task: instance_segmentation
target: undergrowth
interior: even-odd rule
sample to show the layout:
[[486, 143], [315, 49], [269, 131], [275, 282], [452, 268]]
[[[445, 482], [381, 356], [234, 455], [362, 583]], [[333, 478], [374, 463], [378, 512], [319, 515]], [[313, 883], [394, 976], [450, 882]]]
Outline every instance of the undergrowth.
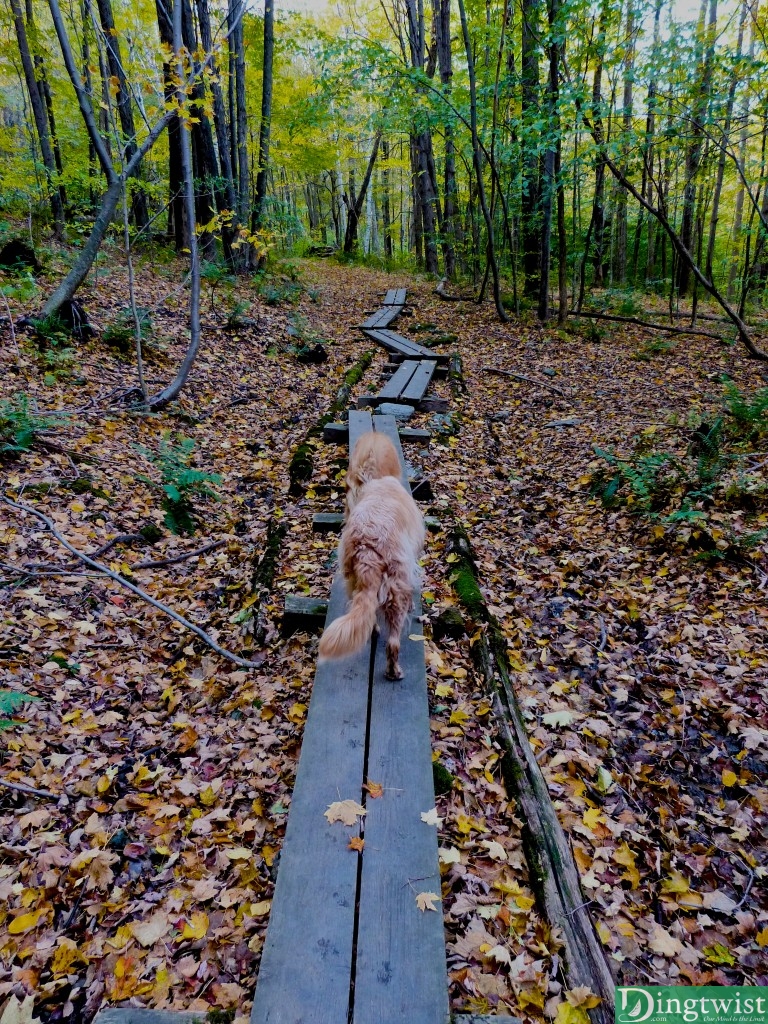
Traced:
[[160, 470], [162, 480], [159, 484], [147, 476], [139, 475], [140, 480], [163, 492], [162, 505], [165, 512], [164, 523], [173, 534], [194, 534], [197, 525], [194, 515], [194, 499], [198, 497], [210, 497], [220, 501], [219, 495], [211, 485], [220, 483], [221, 476], [192, 468], [190, 464], [194, 451], [194, 441], [189, 438], [179, 437], [176, 444], [172, 442], [170, 432], [164, 432], [157, 454], [139, 445], [138, 450]]
[[590, 479], [591, 492], [608, 508], [622, 507], [656, 522], [654, 533], [658, 540], [669, 534], [698, 551], [698, 558], [705, 560], [744, 555], [768, 537], [768, 528], [746, 529], [746, 524], [768, 506], [768, 478], [755, 446], [768, 436], [768, 387], [750, 396], [743, 394], [732, 381], [725, 379], [722, 412], [711, 421], [701, 421], [689, 436], [689, 444], [684, 452], [653, 448], [653, 427], [635, 439], [633, 452], [626, 458], [594, 446], [595, 453], [608, 465], [595, 470]]
[[39, 434], [48, 429], [63, 422], [64, 417], [60, 415], [43, 417], [30, 410], [30, 398], [24, 393], [18, 393], [9, 400], [0, 400], [0, 458], [13, 457], [31, 448]]

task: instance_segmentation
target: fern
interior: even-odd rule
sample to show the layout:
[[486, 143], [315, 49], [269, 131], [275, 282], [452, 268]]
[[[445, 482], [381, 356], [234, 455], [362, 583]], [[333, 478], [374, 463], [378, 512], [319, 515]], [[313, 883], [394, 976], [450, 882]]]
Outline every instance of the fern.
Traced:
[[25, 704], [38, 701], [39, 698], [23, 692], [12, 690], [0, 689], [0, 731], [10, 729], [15, 723], [11, 717], [5, 717], [11, 715]]
[[211, 497], [220, 501], [219, 496], [211, 485], [221, 483], [221, 476], [192, 468], [189, 464], [194, 452], [194, 441], [189, 438], [179, 438], [176, 444], [172, 443], [170, 433], [165, 431], [156, 454], [142, 447], [137, 449], [160, 469], [162, 481], [159, 485], [146, 476], [138, 477], [164, 493], [162, 502], [165, 512], [164, 524], [173, 534], [194, 534], [196, 527], [194, 515], [193, 498], [197, 496]]
[[19, 392], [10, 400], [0, 401], [0, 458], [15, 456], [30, 449], [39, 433], [64, 420], [63, 416], [42, 417], [30, 412], [28, 395]]
[[750, 397], [743, 395], [733, 381], [723, 378], [726, 408], [733, 420], [736, 434], [746, 440], [753, 440], [768, 432], [768, 387], [759, 390]]

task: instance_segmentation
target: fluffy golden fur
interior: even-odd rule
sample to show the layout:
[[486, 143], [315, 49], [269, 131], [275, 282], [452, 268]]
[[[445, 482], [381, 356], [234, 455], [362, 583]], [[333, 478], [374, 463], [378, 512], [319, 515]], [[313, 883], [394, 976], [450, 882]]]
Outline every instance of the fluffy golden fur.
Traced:
[[386, 435], [370, 431], [359, 438], [351, 455], [345, 483], [347, 494], [347, 513], [349, 514], [357, 502], [360, 490], [369, 481], [386, 477], [400, 478], [401, 470], [397, 452], [393, 444]]
[[396, 449], [384, 435], [369, 433], [362, 436], [354, 449], [347, 478], [347, 520], [343, 530], [339, 550], [339, 561], [351, 599], [348, 613], [335, 620], [322, 635], [319, 651], [321, 658], [340, 658], [359, 651], [370, 638], [380, 608], [388, 633], [386, 652], [386, 675], [393, 680], [404, 677], [399, 663], [400, 637], [404, 622], [412, 606], [412, 593], [418, 582], [418, 562], [424, 543], [424, 524], [420, 510], [399, 479], [400, 469]]

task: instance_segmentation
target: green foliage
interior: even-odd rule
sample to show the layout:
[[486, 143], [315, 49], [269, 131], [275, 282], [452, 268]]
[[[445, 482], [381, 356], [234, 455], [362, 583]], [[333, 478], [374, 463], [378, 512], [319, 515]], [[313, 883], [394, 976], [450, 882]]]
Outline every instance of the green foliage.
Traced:
[[14, 456], [31, 448], [37, 435], [43, 431], [63, 422], [64, 416], [41, 417], [30, 411], [30, 399], [25, 393], [18, 393], [9, 400], [0, 401], [0, 458]]
[[768, 387], [760, 389], [751, 397], [743, 395], [732, 381], [724, 378], [723, 383], [725, 395], [725, 406], [729, 415], [733, 419], [732, 430], [742, 439], [752, 441], [768, 434]]
[[0, 731], [6, 730], [12, 727], [15, 723], [11, 716], [20, 708], [26, 704], [38, 701], [39, 698], [21, 691], [4, 689], [0, 689]]
[[[130, 307], [125, 307], [119, 311], [115, 318], [106, 326], [102, 333], [102, 339], [105, 344], [124, 355], [129, 354], [135, 346], [136, 328], [133, 312]], [[151, 310], [138, 306], [136, 312], [139, 325], [139, 331], [142, 342], [151, 333], [152, 327]]]
[[172, 442], [170, 432], [165, 432], [160, 442], [158, 453], [154, 453], [138, 445], [138, 450], [159, 469], [161, 476], [160, 484], [143, 475], [138, 478], [162, 492], [166, 526], [174, 534], [194, 534], [196, 527], [194, 515], [193, 499], [197, 497], [210, 497], [220, 501], [219, 494], [209, 485], [221, 483], [220, 475], [194, 469], [190, 465], [194, 450], [194, 440], [178, 436], [176, 444]]
[[768, 530], [743, 530], [742, 516], [728, 526], [726, 512], [737, 509], [749, 515], [761, 511], [768, 497], [768, 482], [762, 474], [743, 466], [743, 460], [753, 454], [752, 444], [767, 431], [768, 389], [763, 389], [751, 397], [744, 396], [732, 382], [724, 381], [725, 408], [731, 419], [720, 416], [711, 421], [701, 420], [701, 411], [692, 411], [688, 423], [698, 421], [683, 455], [650, 448], [652, 433], [635, 439], [634, 452], [624, 458], [595, 446], [595, 452], [609, 467], [595, 470], [590, 481], [591, 492], [608, 508], [622, 507], [658, 522], [662, 537], [671, 526], [673, 534], [698, 551], [697, 558], [706, 561], [741, 555], [763, 541]]
[[633, 356], [634, 360], [648, 362], [656, 355], [669, 353], [675, 349], [677, 343], [667, 340], [655, 339], [644, 344]]

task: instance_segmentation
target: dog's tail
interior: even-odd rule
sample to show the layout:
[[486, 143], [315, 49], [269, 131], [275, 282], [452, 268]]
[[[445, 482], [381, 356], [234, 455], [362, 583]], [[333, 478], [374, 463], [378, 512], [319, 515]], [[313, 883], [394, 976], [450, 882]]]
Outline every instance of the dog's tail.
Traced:
[[322, 635], [319, 647], [319, 655], [321, 659], [332, 659], [341, 658], [357, 652], [369, 641], [375, 623], [378, 604], [378, 593], [380, 580], [371, 580], [367, 585], [355, 591], [351, 601], [350, 609], [346, 614], [334, 620]]

